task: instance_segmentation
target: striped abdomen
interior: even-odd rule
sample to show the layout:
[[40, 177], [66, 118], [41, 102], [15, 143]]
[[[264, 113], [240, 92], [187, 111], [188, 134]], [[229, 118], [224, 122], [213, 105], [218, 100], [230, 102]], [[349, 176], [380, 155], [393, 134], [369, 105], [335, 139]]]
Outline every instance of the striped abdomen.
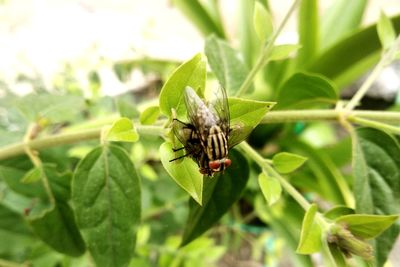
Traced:
[[213, 172], [217, 172], [222, 171], [231, 164], [231, 160], [227, 158], [228, 152], [228, 142], [226, 137], [224, 133], [218, 125], [215, 125], [210, 128], [208, 137], [207, 138], [207, 145], [206, 150], [209, 161], [208, 166]]

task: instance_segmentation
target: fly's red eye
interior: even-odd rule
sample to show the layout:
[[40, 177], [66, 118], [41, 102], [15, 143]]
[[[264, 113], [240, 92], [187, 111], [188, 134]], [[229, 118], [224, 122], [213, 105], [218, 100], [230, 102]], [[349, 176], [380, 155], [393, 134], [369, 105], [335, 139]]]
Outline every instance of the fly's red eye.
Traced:
[[225, 159], [224, 163], [225, 165], [225, 167], [229, 167], [231, 164], [231, 160], [229, 159]]
[[213, 161], [209, 162], [209, 167], [214, 170], [219, 169], [221, 164], [220, 163], [219, 161]]

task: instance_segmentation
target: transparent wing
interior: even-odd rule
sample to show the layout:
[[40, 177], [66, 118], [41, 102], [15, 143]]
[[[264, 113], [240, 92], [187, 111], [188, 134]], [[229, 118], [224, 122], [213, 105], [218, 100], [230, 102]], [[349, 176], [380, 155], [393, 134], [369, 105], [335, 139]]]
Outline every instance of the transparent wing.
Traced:
[[183, 146], [187, 146], [189, 141], [193, 135], [192, 132], [193, 131], [195, 130], [193, 125], [182, 122], [177, 119], [174, 119], [172, 123], [172, 126], [173, 132], [177, 139], [181, 142]]
[[253, 129], [252, 127], [243, 125], [244, 124], [235, 124], [230, 129], [228, 137], [228, 147], [229, 149], [235, 146], [246, 139], [249, 136]]
[[187, 110], [188, 117], [190, 121], [190, 123], [194, 125], [194, 127], [198, 129], [200, 126], [199, 117], [198, 119], [200, 109], [204, 109], [205, 105], [203, 101], [191, 87], [187, 86], [185, 89], [185, 103]]
[[227, 94], [225, 90], [221, 85], [217, 90], [213, 91], [212, 97], [208, 104], [209, 109], [213, 112], [218, 119], [218, 124], [221, 128], [227, 137], [230, 131], [230, 114], [227, 96]]

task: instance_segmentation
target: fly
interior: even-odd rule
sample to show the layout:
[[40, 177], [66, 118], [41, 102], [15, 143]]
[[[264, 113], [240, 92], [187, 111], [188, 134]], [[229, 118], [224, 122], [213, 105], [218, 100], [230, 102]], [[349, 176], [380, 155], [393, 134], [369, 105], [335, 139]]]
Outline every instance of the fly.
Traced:
[[188, 114], [189, 123], [185, 123], [177, 119], [175, 114], [173, 114], [173, 130], [175, 135], [184, 146], [179, 149], [175, 149], [174, 151], [185, 149], [186, 154], [179, 158], [190, 156], [199, 166], [199, 170], [202, 174], [206, 174], [210, 176], [217, 172], [221, 172], [231, 165], [231, 161], [228, 157], [229, 149], [239, 142], [230, 142], [236, 138], [231, 138], [234, 132], [230, 127], [230, 115], [226, 92], [221, 86], [216, 92], [212, 101], [208, 101], [201, 99], [191, 87], [186, 87], [184, 92], [186, 109]]

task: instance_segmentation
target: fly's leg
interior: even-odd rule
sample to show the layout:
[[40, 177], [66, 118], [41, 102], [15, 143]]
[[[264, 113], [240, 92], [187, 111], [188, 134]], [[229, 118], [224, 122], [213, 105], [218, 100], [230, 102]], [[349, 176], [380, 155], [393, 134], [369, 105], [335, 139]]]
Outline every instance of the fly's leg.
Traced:
[[169, 162], [173, 162], [174, 161], [185, 157], [190, 156], [190, 154], [187, 154], [183, 155], [179, 157], [175, 158], [171, 160], [169, 160]]
[[172, 148], [173, 152], [175, 152], [185, 149], [185, 147], [180, 147], [182, 148]]

